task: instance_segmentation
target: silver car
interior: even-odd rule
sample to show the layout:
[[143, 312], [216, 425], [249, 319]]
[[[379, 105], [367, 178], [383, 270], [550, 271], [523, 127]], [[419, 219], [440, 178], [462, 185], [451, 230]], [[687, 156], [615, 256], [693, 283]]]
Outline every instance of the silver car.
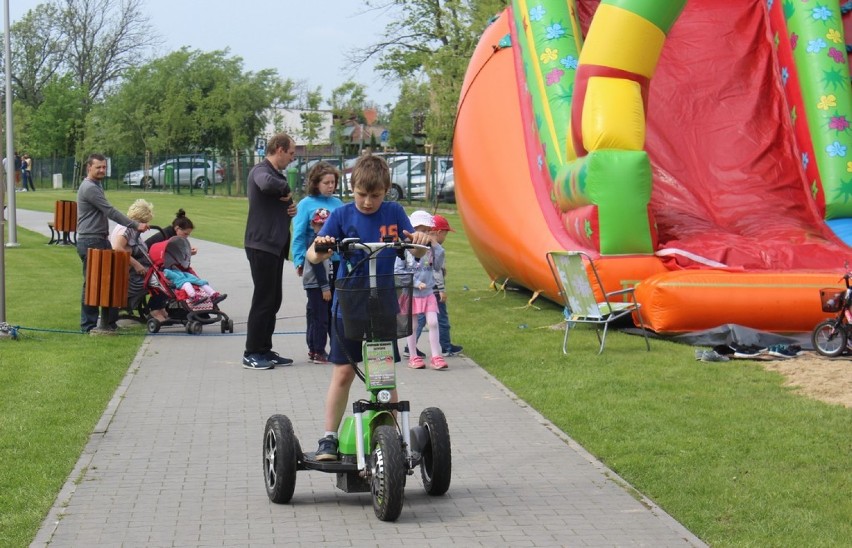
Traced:
[[201, 157], [180, 157], [167, 160], [147, 170], [138, 170], [126, 173], [123, 178], [124, 184], [131, 186], [137, 186], [148, 189], [169, 186], [174, 183], [180, 186], [187, 186], [192, 185], [196, 188], [207, 189], [210, 183], [221, 184], [224, 180], [224, 169], [217, 162]]
[[[412, 156], [408, 158], [400, 158], [390, 164], [392, 182], [391, 189], [388, 194], [388, 200], [400, 200], [410, 195], [411, 199], [423, 199], [428, 198], [426, 191], [427, 183], [427, 162], [431, 160], [427, 157]], [[447, 179], [447, 175], [452, 173], [453, 161], [452, 157], [434, 157], [431, 169], [430, 187], [433, 187], [430, 194], [441, 188]]]

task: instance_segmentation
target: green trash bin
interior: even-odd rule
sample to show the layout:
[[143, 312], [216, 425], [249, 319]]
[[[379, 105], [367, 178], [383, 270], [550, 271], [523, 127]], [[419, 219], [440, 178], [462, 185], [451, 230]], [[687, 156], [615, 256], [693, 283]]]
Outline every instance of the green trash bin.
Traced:
[[167, 164], [164, 169], [164, 185], [170, 187], [174, 185], [174, 171], [175, 169], [173, 164]]
[[305, 194], [299, 180], [299, 173], [297, 167], [288, 167], [286, 170], [286, 176], [288, 184], [290, 187], [294, 198], [300, 198]]

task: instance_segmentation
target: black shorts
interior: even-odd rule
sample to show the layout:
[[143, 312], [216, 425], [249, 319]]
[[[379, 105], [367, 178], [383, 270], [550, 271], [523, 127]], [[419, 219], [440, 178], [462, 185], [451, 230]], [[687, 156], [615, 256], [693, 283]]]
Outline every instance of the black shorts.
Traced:
[[[344, 327], [342, 318], [335, 316], [331, 330], [331, 336], [330, 351], [328, 359], [332, 363], [336, 365], [350, 365], [350, 359], [356, 363], [361, 363], [363, 360], [362, 347], [363, 341], [359, 340], [352, 340], [344, 338]], [[399, 364], [400, 358], [396, 341], [393, 341], [394, 355], [394, 362]]]

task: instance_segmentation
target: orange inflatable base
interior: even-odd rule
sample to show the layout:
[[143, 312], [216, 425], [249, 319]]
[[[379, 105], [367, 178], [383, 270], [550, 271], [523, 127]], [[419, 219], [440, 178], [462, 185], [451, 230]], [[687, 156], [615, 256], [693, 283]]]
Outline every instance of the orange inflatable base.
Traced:
[[837, 273], [815, 272], [732, 272], [716, 270], [686, 270], [657, 274], [641, 281], [636, 288], [636, 296], [642, 307], [642, 315], [647, 327], [659, 333], [674, 333], [704, 330], [730, 323], [765, 331], [790, 333], [811, 331], [818, 323], [831, 315], [822, 311], [819, 290], [826, 287], [844, 288]]

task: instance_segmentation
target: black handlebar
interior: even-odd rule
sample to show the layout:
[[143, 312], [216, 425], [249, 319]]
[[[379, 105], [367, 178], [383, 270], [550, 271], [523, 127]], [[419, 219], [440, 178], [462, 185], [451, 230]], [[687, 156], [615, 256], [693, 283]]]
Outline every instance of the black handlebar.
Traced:
[[314, 248], [317, 253], [324, 253], [330, 251], [338, 251], [338, 242], [327, 244], [315, 244]]
[[422, 245], [396, 240], [372, 243], [365, 243], [357, 238], [345, 238], [343, 240], [331, 243], [315, 243], [314, 248], [317, 253], [325, 253], [331, 251], [335, 251], [339, 253], [344, 254], [353, 249], [358, 249], [373, 252], [383, 249], [391, 248], [394, 249], [404, 249], [423, 248], [430, 247], [430, 245]]

